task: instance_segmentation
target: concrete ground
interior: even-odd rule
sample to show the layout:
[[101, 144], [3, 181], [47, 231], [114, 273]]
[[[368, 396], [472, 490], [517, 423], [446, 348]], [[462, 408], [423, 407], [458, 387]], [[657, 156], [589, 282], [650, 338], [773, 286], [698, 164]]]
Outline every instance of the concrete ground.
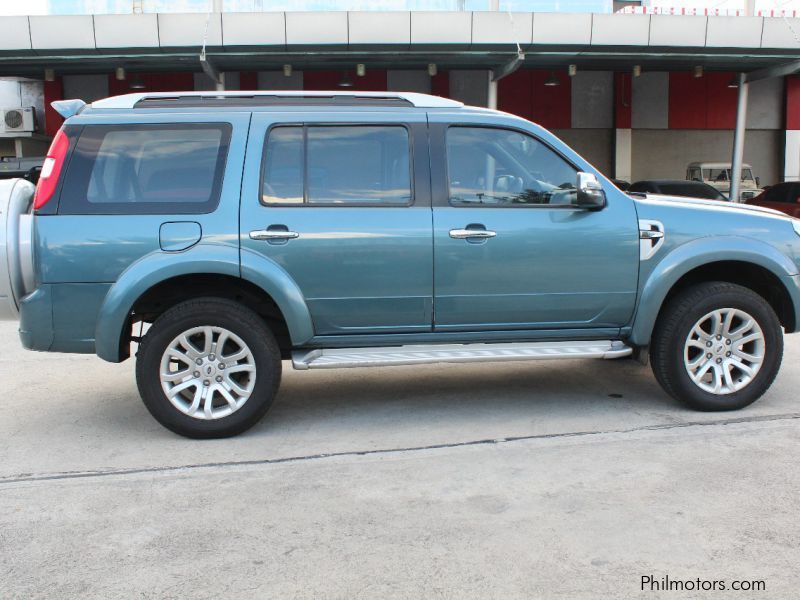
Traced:
[[[133, 380], [133, 361], [113, 366], [94, 357], [28, 353], [20, 348], [13, 323], [0, 323], [0, 588], [1, 598], [575, 598], [688, 597], [797, 598], [800, 525], [797, 508], [800, 453], [800, 336], [788, 336], [783, 369], [771, 391], [752, 407], [732, 414], [701, 414], [682, 409], [659, 389], [648, 369], [628, 360], [431, 366], [330, 371], [293, 372], [287, 363], [282, 390], [271, 413], [251, 431], [233, 440], [189, 441], [162, 429], [142, 407]], [[765, 581], [766, 592], [640, 592], [642, 576], [680, 580]]]

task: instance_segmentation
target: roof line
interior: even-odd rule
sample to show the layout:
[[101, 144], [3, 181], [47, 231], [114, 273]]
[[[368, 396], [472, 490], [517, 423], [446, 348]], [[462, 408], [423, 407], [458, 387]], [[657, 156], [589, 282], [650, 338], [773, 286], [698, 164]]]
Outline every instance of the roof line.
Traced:
[[197, 91], [195, 92], [153, 92], [135, 93], [111, 97], [93, 102], [91, 106], [97, 109], [132, 109], [140, 101], [153, 99], [184, 98], [237, 98], [270, 97], [312, 98], [319, 97], [323, 98], [333, 96], [358, 98], [395, 99], [403, 100], [416, 107], [427, 108], [456, 108], [464, 106], [462, 102], [421, 93], [403, 92], [373, 92], [351, 91]]

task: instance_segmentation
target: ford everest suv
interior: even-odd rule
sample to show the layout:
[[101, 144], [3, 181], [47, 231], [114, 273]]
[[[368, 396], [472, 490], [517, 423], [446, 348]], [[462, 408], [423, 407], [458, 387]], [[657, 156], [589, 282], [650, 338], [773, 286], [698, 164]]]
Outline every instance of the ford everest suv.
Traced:
[[137, 347], [136, 383], [147, 408], [161, 424], [182, 435], [201, 438], [231, 436], [249, 428], [267, 412], [278, 389], [283, 359], [302, 369], [454, 362], [633, 356], [650, 361], [657, 380], [670, 395], [699, 410], [734, 410], [754, 402], [773, 383], [783, 355], [782, 330], [796, 332], [800, 310], [800, 222], [774, 211], [719, 202], [625, 194], [551, 133], [521, 118], [436, 97], [409, 93], [203, 92], [124, 95], [94, 102], [60, 101], [53, 105], [67, 119], [50, 147], [37, 187], [23, 180], [1, 181], [0, 300], [8, 317], [19, 316], [21, 343], [31, 350], [96, 354], [109, 362], [121, 362]]

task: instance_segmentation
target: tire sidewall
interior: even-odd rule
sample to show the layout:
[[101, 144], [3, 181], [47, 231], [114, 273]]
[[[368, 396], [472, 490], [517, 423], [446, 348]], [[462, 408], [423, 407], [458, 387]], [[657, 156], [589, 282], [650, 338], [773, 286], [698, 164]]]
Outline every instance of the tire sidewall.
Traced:
[[[223, 310], [215, 310], [209, 302], [207, 307], [191, 310], [177, 316], [166, 313], [155, 322], [148, 333], [137, 357], [137, 381], [143, 401], [150, 412], [165, 427], [184, 436], [197, 438], [226, 437], [237, 434], [253, 425], [264, 415], [271, 405], [280, 380], [280, 358], [275, 341], [266, 325], [253, 313], [254, 323], [248, 322]], [[217, 326], [227, 329], [241, 338], [252, 352], [256, 368], [256, 380], [254, 388], [249, 398], [240, 409], [228, 416], [212, 420], [197, 419], [184, 414], [171, 403], [162, 389], [160, 377], [161, 361], [166, 348], [180, 333], [199, 326]]]
[[[681, 316], [668, 347], [670, 378], [675, 383], [682, 398], [694, 408], [701, 410], [713, 411], [734, 410], [747, 406], [763, 395], [772, 383], [780, 367], [783, 349], [783, 339], [781, 326], [773, 310], [761, 297], [743, 288], [740, 290], [729, 290], [703, 298]], [[730, 394], [718, 395], [707, 392], [698, 387], [691, 379], [685, 367], [685, 344], [691, 330], [700, 318], [715, 310], [715, 309], [734, 308], [745, 312], [755, 319], [764, 334], [765, 354], [760, 370], [750, 384], [738, 391]]]

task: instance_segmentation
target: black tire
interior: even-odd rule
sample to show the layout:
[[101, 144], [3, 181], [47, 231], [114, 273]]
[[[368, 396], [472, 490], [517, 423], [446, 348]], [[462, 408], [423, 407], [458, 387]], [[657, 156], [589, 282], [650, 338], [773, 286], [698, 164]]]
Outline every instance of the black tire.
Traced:
[[[262, 319], [250, 309], [234, 301], [216, 298], [201, 298], [181, 303], [166, 311], [156, 319], [142, 341], [137, 354], [136, 375], [139, 392], [146, 407], [156, 420], [169, 430], [189, 438], [222, 438], [236, 435], [250, 428], [262, 418], [271, 406], [279, 386], [281, 375], [281, 355], [273, 334]], [[228, 330], [243, 340], [252, 354], [255, 364], [255, 382], [249, 398], [232, 414], [215, 419], [198, 419], [183, 413], [170, 402], [162, 388], [160, 373], [162, 356], [173, 340], [183, 332], [199, 326], [221, 327]]]
[[[773, 309], [765, 299], [748, 288], [725, 282], [708, 282], [692, 286], [674, 296], [663, 309], [660, 315], [651, 339], [650, 356], [653, 372], [658, 382], [669, 395], [696, 410], [705, 411], [719, 411], [736, 410], [749, 405], [762, 396], [773, 382], [780, 368], [783, 351], [783, 334], [781, 325]], [[684, 355], [686, 341], [695, 324], [704, 316], [715, 310], [725, 308], [732, 308], [742, 310], [752, 317], [762, 330], [764, 339], [764, 357], [760, 369], [744, 388], [724, 394], [712, 393], [702, 389], [694, 382], [688, 373]]]

